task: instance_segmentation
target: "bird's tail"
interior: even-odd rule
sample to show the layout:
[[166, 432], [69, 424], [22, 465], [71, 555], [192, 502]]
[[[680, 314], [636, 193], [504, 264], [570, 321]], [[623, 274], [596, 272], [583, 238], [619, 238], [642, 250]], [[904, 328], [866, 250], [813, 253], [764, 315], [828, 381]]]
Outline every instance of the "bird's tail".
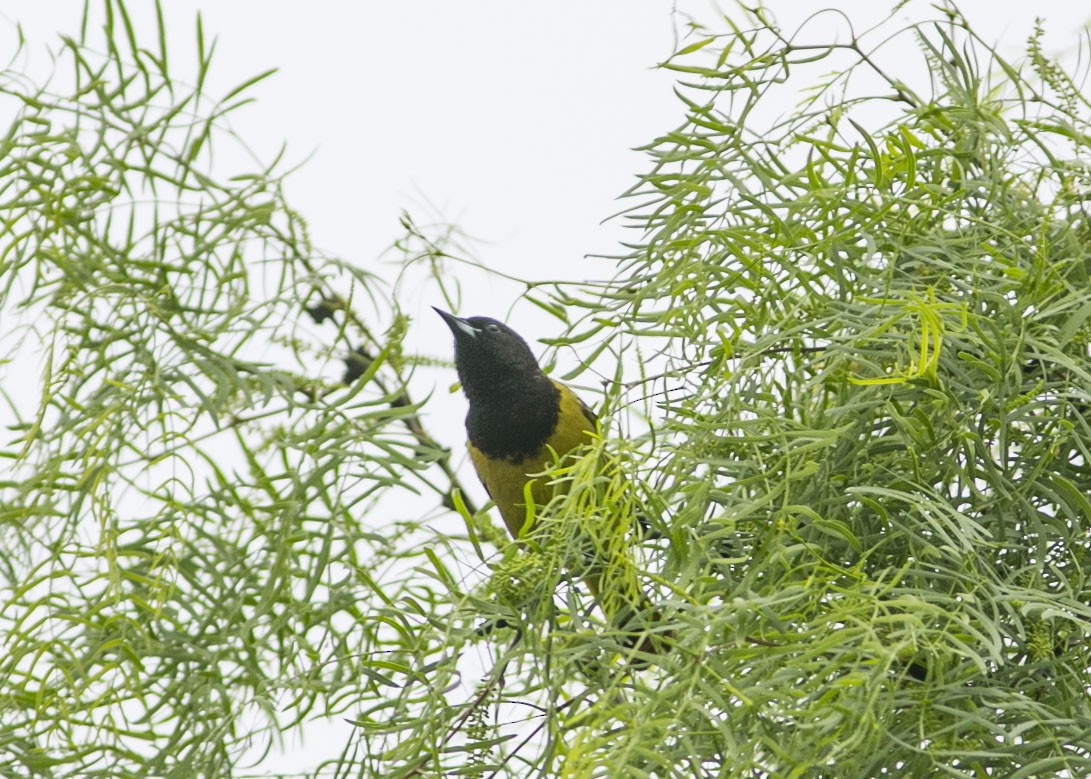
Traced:
[[661, 610], [652, 603], [639, 580], [639, 572], [627, 548], [610, 548], [601, 556], [597, 556], [596, 573], [585, 577], [584, 581], [611, 626], [617, 633], [617, 640], [626, 650], [635, 650], [640, 653], [661, 654], [668, 648], [670, 636], [662, 627], [663, 620]]
[[659, 654], [668, 648], [670, 636], [663, 630], [661, 610], [652, 603], [642, 584], [640, 570], [633, 555], [633, 529], [638, 527], [636, 517], [640, 508], [631, 484], [616, 461], [604, 454], [601, 448], [592, 445], [586, 455], [568, 459], [553, 473], [555, 495], [562, 495], [547, 513], [562, 526], [565, 546], [574, 553], [569, 557], [568, 570], [583, 579], [611, 627], [617, 632], [618, 642], [628, 650]]

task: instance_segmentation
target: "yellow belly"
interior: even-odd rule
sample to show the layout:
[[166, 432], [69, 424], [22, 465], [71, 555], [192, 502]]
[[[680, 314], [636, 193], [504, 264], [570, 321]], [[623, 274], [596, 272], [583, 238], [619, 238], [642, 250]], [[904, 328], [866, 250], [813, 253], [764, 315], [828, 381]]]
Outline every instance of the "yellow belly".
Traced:
[[[546, 446], [530, 456], [514, 462], [506, 460], [488, 460], [482, 452], [472, 445], [468, 446], [472, 462], [480, 478], [498, 509], [510, 533], [517, 539], [529, 516], [524, 493], [529, 474], [541, 473], [554, 462], [554, 456], [562, 458], [576, 448], [590, 442], [595, 426], [578, 397], [566, 387], [559, 385], [560, 391], [560, 412], [557, 425]], [[534, 479], [531, 488], [534, 504], [546, 505], [553, 498], [553, 488], [539, 479]]]

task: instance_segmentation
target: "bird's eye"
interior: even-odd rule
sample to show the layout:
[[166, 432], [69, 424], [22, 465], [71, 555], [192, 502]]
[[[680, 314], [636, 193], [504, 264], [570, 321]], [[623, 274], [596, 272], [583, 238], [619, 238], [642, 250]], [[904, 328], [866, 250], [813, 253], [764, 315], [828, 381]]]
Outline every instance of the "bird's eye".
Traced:
[[487, 325], [486, 330], [491, 333], [497, 333], [501, 330], [497, 324], [495, 323]]

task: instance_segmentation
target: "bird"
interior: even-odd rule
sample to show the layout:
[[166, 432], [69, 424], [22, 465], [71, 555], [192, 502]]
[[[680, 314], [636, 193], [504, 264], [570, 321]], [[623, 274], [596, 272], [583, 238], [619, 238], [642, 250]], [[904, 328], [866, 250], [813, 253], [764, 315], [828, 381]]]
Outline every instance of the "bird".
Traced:
[[[571, 388], [546, 376], [528, 344], [518, 333], [496, 319], [478, 316], [461, 318], [433, 306], [454, 335], [454, 364], [469, 407], [465, 421], [470, 459], [479, 478], [500, 513], [512, 538], [520, 539], [528, 518], [527, 485], [535, 506], [546, 506], [559, 488], [536, 476], [557, 462], [595, 440], [599, 430], [597, 415]], [[615, 628], [631, 630], [633, 617], [657, 615], [643, 590], [634, 583], [611, 581], [614, 591], [602, 598], [606, 578], [602, 573], [585, 575], [584, 580]], [[639, 638], [627, 633], [626, 646], [645, 651], [658, 651], [647, 634]], [[627, 524], [620, 518], [608, 532], [627, 533]]]

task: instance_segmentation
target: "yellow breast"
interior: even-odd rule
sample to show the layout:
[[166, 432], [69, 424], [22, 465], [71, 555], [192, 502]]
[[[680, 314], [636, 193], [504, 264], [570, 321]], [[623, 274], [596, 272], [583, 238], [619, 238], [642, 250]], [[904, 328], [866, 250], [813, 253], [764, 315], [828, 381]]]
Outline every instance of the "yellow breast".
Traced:
[[[585, 406], [568, 387], [555, 383], [560, 391], [558, 422], [548, 440], [534, 454], [517, 461], [488, 459], [481, 451], [472, 445], [468, 445], [471, 459], [480, 478], [500, 512], [510, 533], [517, 538], [528, 517], [528, 509], [524, 495], [526, 482], [530, 481], [529, 475], [542, 472], [554, 462], [554, 456], [562, 458], [577, 447], [589, 443], [596, 427]], [[553, 488], [539, 479], [534, 479], [531, 488], [534, 504], [546, 505], [553, 497]]]

